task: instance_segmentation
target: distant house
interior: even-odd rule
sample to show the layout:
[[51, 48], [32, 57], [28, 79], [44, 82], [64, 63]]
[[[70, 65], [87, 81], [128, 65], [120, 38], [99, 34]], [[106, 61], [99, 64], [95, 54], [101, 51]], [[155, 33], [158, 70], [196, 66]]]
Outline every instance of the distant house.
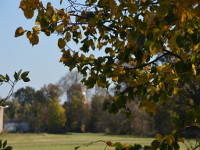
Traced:
[[6, 120], [4, 124], [4, 130], [6, 130], [8, 132], [29, 132], [30, 128], [30, 124], [27, 122], [22, 121], [24, 120], [16, 119], [8, 119], [10, 120]]
[[4, 109], [8, 107], [9, 106], [2, 107], [1, 105], [0, 107], [0, 133], [4, 131], [13, 132], [28, 132], [30, 130], [30, 126], [28, 122], [24, 122], [23, 120], [19, 119], [9, 119], [4, 121]]

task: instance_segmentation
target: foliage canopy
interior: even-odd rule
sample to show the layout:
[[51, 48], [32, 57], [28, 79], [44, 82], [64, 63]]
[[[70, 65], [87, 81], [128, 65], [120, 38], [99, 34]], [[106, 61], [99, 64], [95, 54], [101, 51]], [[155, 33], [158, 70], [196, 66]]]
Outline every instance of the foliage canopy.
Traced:
[[[86, 0], [85, 2], [68, 0], [68, 6], [62, 9], [56, 9], [49, 1], [45, 7], [40, 0], [21, 0], [20, 7], [24, 13], [25, 17], [30, 20], [36, 12], [36, 25], [31, 31], [25, 30], [21, 27], [16, 29], [15, 37], [21, 36], [25, 33], [31, 44], [35, 45], [39, 43], [39, 35], [41, 32], [49, 36], [54, 33], [58, 33], [58, 46], [61, 50], [63, 54], [60, 60], [64, 65], [68, 66], [71, 70], [75, 68], [84, 76], [82, 81], [89, 89], [97, 85], [103, 87], [110, 87], [111, 83], [115, 85], [116, 94], [114, 103], [106, 103], [105, 107], [111, 112], [117, 113], [121, 108], [125, 108], [128, 114], [130, 109], [125, 106], [129, 100], [133, 100], [136, 96], [140, 101], [140, 105], [142, 109], [154, 114], [157, 112], [157, 104], [169, 101], [171, 96], [175, 94], [182, 94], [180, 87], [184, 86], [186, 80], [192, 81], [198, 88], [200, 84], [200, 31], [199, 27], [200, 19], [200, 8], [198, 0], [100, 0]], [[193, 104], [190, 108], [186, 110], [184, 116], [177, 116], [178, 127], [169, 135], [164, 136], [158, 135], [155, 140], [149, 148], [156, 149], [179, 149], [177, 142], [182, 141], [179, 137], [179, 133], [189, 127], [200, 127], [200, 107], [199, 102]], [[104, 56], [95, 57], [93, 54], [85, 55], [94, 50], [100, 50], [104, 52]], [[81, 46], [79, 48], [70, 48], [67, 43], [73, 41]], [[139, 149], [137, 146], [132, 149]]]

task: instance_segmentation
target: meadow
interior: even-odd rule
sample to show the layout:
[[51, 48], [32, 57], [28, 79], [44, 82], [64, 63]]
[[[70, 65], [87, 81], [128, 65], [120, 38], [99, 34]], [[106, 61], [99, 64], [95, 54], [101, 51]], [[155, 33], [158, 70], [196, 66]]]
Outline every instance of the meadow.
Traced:
[[[130, 136], [120, 135], [107, 135], [103, 134], [85, 133], [79, 133], [59, 134], [47, 134], [43, 133], [39, 134], [20, 134], [16, 133], [18, 134], [2, 134], [0, 135], [0, 139], [7, 140], [8, 140], [8, 145], [12, 146], [14, 150], [74, 150], [75, 147], [80, 146], [82, 146], [77, 150], [104, 150], [105, 146], [106, 146], [104, 142], [93, 143], [92, 145], [86, 146], [88, 144], [92, 142], [101, 140], [106, 141], [117, 142], [121, 142], [124, 144], [143, 144], [141, 145], [148, 144], [148, 145], [152, 142], [153, 138], [146, 138]], [[114, 150], [114, 148], [112, 147], [107, 147], [106, 150]], [[183, 144], [181, 147], [183, 147], [180, 149], [186, 149]]]

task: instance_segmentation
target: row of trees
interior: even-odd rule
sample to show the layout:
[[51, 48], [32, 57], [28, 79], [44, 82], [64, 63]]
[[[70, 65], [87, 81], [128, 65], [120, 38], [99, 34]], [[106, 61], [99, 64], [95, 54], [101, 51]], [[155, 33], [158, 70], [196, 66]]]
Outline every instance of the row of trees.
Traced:
[[[81, 91], [79, 90], [83, 85], [79, 82], [81, 78], [77, 73], [72, 73], [60, 79], [57, 85], [53, 84], [50, 84], [36, 91], [31, 87], [21, 88], [16, 91], [12, 100], [8, 102], [10, 107], [11, 108], [6, 111], [7, 119], [18, 119], [30, 123], [30, 132], [96, 132], [103, 132], [109, 134], [129, 134], [149, 136], [155, 135], [158, 132], [162, 134], [169, 134], [175, 125], [177, 115], [185, 115], [182, 109], [193, 107], [198, 102], [199, 104], [199, 88], [192, 83], [188, 81], [185, 84], [184, 89], [187, 94], [179, 97], [175, 96], [171, 96], [170, 104], [159, 104], [158, 109], [156, 114], [150, 113], [140, 109], [139, 98], [135, 97], [135, 101], [128, 102], [126, 106], [130, 108], [131, 117], [127, 111], [123, 110], [117, 114], [111, 114], [106, 111], [101, 111], [106, 108], [108, 103], [112, 103], [117, 95], [111, 96], [112, 90], [109, 91], [105, 89], [96, 87], [93, 91], [88, 91], [90, 94], [90, 103], [86, 103], [85, 98]], [[60, 97], [65, 97], [67, 100], [62, 104], [60, 104]], [[185, 134], [189, 136], [197, 136], [191, 132]], [[69, 98], [62, 96], [66, 92]], [[196, 97], [193, 101], [194, 95]]]
[[65, 114], [65, 110], [59, 103], [59, 89], [56, 85], [50, 84], [48, 86], [44, 86], [44, 87], [37, 91], [36, 91], [31, 87], [21, 88], [14, 93], [14, 96], [12, 100], [7, 102], [8, 106], [9, 104], [9, 109], [6, 110], [5, 114], [7, 115], [6, 117], [8, 121], [11, 120], [16, 120], [20, 122], [25, 122], [29, 123], [31, 132], [56, 132], [60, 131], [63, 126], [65, 125], [66, 119]]

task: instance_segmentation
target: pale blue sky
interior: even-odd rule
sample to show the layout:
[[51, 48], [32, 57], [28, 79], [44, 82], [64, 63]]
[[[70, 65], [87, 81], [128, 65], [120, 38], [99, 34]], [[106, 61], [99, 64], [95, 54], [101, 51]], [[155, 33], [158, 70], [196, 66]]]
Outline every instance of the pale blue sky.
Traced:
[[[13, 75], [14, 72], [21, 69], [24, 71], [30, 71], [30, 76], [31, 81], [27, 83], [24, 83], [21, 81], [15, 86], [15, 92], [18, 88], [28, 86], [34, 87], [37, 90], [41, 88], [45, 84], [52, 83], [56, 83], [60, 78], [62, 76], [66, 74], [69, 69], [62, 64], [58, 62], [62, 54], [57, 46], [57, 38], [55, 34], [51, 37], [41, 36], [39, 45], [32, 47], [25, 35], [18, 38], [14, 38], [14, 34], [17, 27], [21, 26], [26, 29], [30, 29], [34, 24], [34, 20], [28, 20], [23, 16], [23, 12], [18, 8], [19, 6], [20, 0], [1, 0], [0, 3], [0, 34], [0, 74], [6, 74]], [[0, 96], [3, 97], [8, 93], [9, 87], [5, 85], [0, 87]], [[54, 4], [59, 4], [59, 0], [54, 0]]]
[[[28, 20], [24, 17], [23, 12], [19, 8], [20, 0], [0, 0], [0, 52], [0, 74], [6, 75], [4, 74], [13, 75], [14, 71], [18, 71], [21, 69], [24, 71], [30, 71], [29, 78], [30, 76], [31, 81], [27, 83], [20, 81], [15, 88], [15, 92], [19, 88], [27, 86], [30, 86], [38, 90], [46, 84], [55, 83], [63, 76], [68, 72], [68, 67], [66, 67], [61, 63], [59, 61], [62, 54], [57, 46], [57, 40], [58, 38], [56, 34], [54, 34], [50, 37], [46, 37], [45, 35], [40, 35], [40, 40], [39, 44], [33, 47], [29, 42], [25, 35], [17, 38], [14, 37], [15, 31], [21, 25], [24, 29], [31, 30], [35, 23], [33, 18]], [[9, 90], [9, 85], [4, 85], [0, 87], [0, 97], [5, 97]], [[49, 1], [56, 8], [60, 8], [60, 0], [42, 0], [44, 4]], [[105, 54], [101, 51], [92, 51], [88, 55], [92, 53], [97, 56]], [[70, 47], [78, 51], [78, 46], [73, 43], [69, 43]], [[63, 0], [63, 4], [64, 8], [68, 5], [67, 0]]]

